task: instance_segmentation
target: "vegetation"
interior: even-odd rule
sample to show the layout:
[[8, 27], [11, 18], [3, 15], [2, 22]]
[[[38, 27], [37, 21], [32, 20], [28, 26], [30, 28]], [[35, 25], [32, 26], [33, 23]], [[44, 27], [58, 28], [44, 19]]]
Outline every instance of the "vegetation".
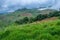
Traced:
[[[33, 22], [34, 21], [35, 22], [36, 20], [34, 20], [37, 15], [39, 15], [39, 14], [49, 14], [50, 13], [56, 12], [58, 10], [46, 9], [46, 10], [37, 10], [37, 9], [26, 9], [25, 7], [24, 9], [19, 9], [14, 12], [6, 13], [5, 14], [0, 14], [0, 20], [1, 22], [0, 22], [0, 27], [5, 27], [11, 24], [11, 23], [14, 23], [17, 20], [19, 21], [20, 19], [24, 19], [24, 17], [28, 17], [30, 22]], [[31, 18], [33, 18], [31, 19]], [[31, 20], [31, 21], [30, 20]], [[33, 20], [33, 21], [32, 20]]]
[[[25, 9], [25, 8], [21, 10], [20, 9], [12, 13], [9, 14], [9, 13], [8, 14], [2, 14], [0, 15], [0, 40], [60, 40], [60, 11], [56, 11], [56, 10], [42, 10], [41, 12], [40, 10], [36, 10], [36, 9], [32, 10], [31, 9], [30, 10], [29, 9]], [[43, 21], [44, 19], [52, 18], [52, 17], [58, 17], [59, 19], [53, 20], [53, 19], [49, 21], [48, 20], [45, 21]], [[41, 20], [42, 20], [42, 21]], [[43, 22], [42, 22], [43, 21]]]
[[13, 24], [3, 29], [5, 30], [1, 31], [0, 29], [0, 40], [60, 40], [60, 19], [58, 20], [59, 19], [55, 20], [56, 21], [52, 20], [54, 21], [44, 22], [39, 23], [41, 22], [37, 23], [28, 24], [20, 25]]
[[[15, 23], [17, 23], [17, 24], [24, 24], [24, 23], [27, 24], [27, 23], [31, 23], [36, 21], [40, 21], [47, 18], [51, 18], [51, 17], [59, 17], [60, 16], [60, 11], [55, 11], [55, 12], [52, 12], [52, 13], [50, 12], [49, 14], [40, 14], [36, 16], [35, 18], [32, 17], [31, 18], [25, 17], [21, 20], [21, 19], [20, 20], [15, 22]], [[32, 18], [33, 18], [33, 19]]]

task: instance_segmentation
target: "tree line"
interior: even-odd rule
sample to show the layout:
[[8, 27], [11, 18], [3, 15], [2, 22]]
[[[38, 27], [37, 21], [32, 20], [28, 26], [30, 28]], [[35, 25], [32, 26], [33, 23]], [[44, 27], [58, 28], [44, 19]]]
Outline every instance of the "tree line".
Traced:
[[60, 16], [60, 11], [54, 11], [56, 12], [51, 12], [48, 14], [40, 14], [35, 17], [36, 18], [30, 17], [31, 18], [25, 17], [24, 18], [19, 20], [20, 21], [15, 21], [16, 24], [24, 24], [31, 23], [36, 21], [40, 21], [47, 18], [56, 17]]

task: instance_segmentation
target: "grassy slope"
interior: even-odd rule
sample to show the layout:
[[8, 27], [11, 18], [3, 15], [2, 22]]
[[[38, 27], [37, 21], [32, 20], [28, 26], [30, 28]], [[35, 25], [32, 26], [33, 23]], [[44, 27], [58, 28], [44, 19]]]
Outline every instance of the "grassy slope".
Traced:
[[16, 10], [16, 11], [11, 13], [5, 14], [0, 15], [0, 27], [6, 26], [10, 24], [15, 21], [25, 17], [26, 16], [30, 17], [34, 17], [38, 15], [39, 14], [47, 14], [45, 13], [49, 14], [48, 13], [56, 11], [57, 10], [49, 10], [51, 9], [47, 10], [49, 9], [44, 10], [40, 11], [42, 10], [39, 10], [35, 9], [37, 10], [33, 9], [27, 9], [25, 10]]
[[41, 22], [37, 23], [28, 24], [20, 25], [15, 25], [13, 24], [8, 27], [7, 26], [4, 30], [0, 31], [0, 40], [60, 40], [60, 20], [58, 18], [57, 20], [45, 22], [43, 22], [39, 23]]
[[0, 27], [4, 26], [5, 25], [9, 25], [10, 23], [22, 18], [24, 18], [26, 16], [31, 16], [29, 17], [36, 16], [36, 13], [40, 11], [36, 10], [18, 10], [20, 11], [16, 11], [11, 13], [6, 14], [2, 14], [2, 16], [0, 13]]

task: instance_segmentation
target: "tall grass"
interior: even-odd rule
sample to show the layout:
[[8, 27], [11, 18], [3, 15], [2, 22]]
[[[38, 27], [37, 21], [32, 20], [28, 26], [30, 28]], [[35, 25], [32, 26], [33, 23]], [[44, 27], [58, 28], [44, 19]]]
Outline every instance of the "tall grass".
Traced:
[[38, 23], [34, 23], [21, 25], [15, 25], [13, 24], [5, 28], [2, 32], [0, 30], [0, 40], [60, 40], [60, 20], [56, 20], [54, 21], [44, 22]]

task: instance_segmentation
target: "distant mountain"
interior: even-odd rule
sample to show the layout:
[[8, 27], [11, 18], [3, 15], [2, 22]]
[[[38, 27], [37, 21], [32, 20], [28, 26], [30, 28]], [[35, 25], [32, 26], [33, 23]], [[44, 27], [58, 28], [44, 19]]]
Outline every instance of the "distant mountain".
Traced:
[[25, 9], [19, 9], [14, 12], [4, 13], [6, 14], [0, 14], [0, 26], [4, 25], [2, 26], [6, 25], [5, 26], [10, 24], [11, 23], [15, 22], [17, 20], [21, 19], [25, 17], [35, 17], [40, 14], [50, 14], [48, 13], [56, 11], [58, 10], [48, 9], [43, 10], [33, 9], [27, 9], [23, 8]]

